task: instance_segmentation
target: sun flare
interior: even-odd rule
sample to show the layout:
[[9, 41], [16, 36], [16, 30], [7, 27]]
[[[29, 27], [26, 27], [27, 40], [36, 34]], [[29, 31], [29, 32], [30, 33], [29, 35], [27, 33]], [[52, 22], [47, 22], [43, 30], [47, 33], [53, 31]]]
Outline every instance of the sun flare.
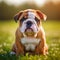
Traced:
[[3, 1], [7, 2], [7, 4], [11, 4], [10, 5], [12, 4], [15, 5], [19, 5], [23, 3], [29, 1], [27, 2], [31, 2], [31, 1], [36, 3], [36, 4], [41, 6], [45, 4], [44, 3], [47, 1], [45, 0], [5, 0]]
[[36, 4], [41, 6], [45, 4], [46, 0], [35, 0], [35, 2], [38, 3]]

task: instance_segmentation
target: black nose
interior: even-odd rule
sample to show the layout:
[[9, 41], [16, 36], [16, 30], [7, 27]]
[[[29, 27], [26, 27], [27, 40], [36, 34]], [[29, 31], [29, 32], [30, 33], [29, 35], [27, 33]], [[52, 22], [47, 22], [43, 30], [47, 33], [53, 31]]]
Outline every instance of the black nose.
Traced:
[[32, 24], [32, 22], [31, 21], [27, 21], [27, 28], [30, 28]]

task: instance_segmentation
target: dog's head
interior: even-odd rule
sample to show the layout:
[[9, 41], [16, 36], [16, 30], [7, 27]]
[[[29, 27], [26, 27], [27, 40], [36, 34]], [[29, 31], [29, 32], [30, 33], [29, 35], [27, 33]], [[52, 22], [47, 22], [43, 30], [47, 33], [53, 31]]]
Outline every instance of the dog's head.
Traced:
[[27, 36], [31, 36], [35, 35], [38, 31], [41, 23], [41, 20], [46, 20], [46, 15], [44, 14], [40, 11], [39, 10], [27, 9], [28, 10], [21, 11], [14, 16], [14, 19], [16, 22], [19, 21], [19, 26], [20, 30], [23, 34]]

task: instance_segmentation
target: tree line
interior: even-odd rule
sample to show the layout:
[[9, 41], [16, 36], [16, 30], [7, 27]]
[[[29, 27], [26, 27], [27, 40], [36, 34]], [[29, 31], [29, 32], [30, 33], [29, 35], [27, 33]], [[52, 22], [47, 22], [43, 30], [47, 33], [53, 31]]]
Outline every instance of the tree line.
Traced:
[[60, 20], [60, 3], [55, 4], [52, 2], [47, 3], [43, 6], [41, 7], [36, 5], [35, 3], [31, 4], [27, 3], [21, 4], [22, 5], [15, 7], [17, 6], [12, 5], [8, 5], [4, 2], [1, 2], [0, 5], [0, 20], [9, 20], [13, 19], [14, 15], [18, 12], [25, 9], [36, 9], [40, 10], [47, 15], [48, 19], [51, 20]]

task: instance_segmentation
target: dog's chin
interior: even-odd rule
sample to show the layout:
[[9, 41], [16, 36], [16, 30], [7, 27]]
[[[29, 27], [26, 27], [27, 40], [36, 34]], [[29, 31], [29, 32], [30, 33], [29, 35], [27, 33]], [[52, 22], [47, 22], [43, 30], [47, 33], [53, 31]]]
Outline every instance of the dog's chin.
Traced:
[[29, 28], [25, 29], [25, 32], [26, 36], [32, 37], [36, 34], [35, 33], [32, 28]]

